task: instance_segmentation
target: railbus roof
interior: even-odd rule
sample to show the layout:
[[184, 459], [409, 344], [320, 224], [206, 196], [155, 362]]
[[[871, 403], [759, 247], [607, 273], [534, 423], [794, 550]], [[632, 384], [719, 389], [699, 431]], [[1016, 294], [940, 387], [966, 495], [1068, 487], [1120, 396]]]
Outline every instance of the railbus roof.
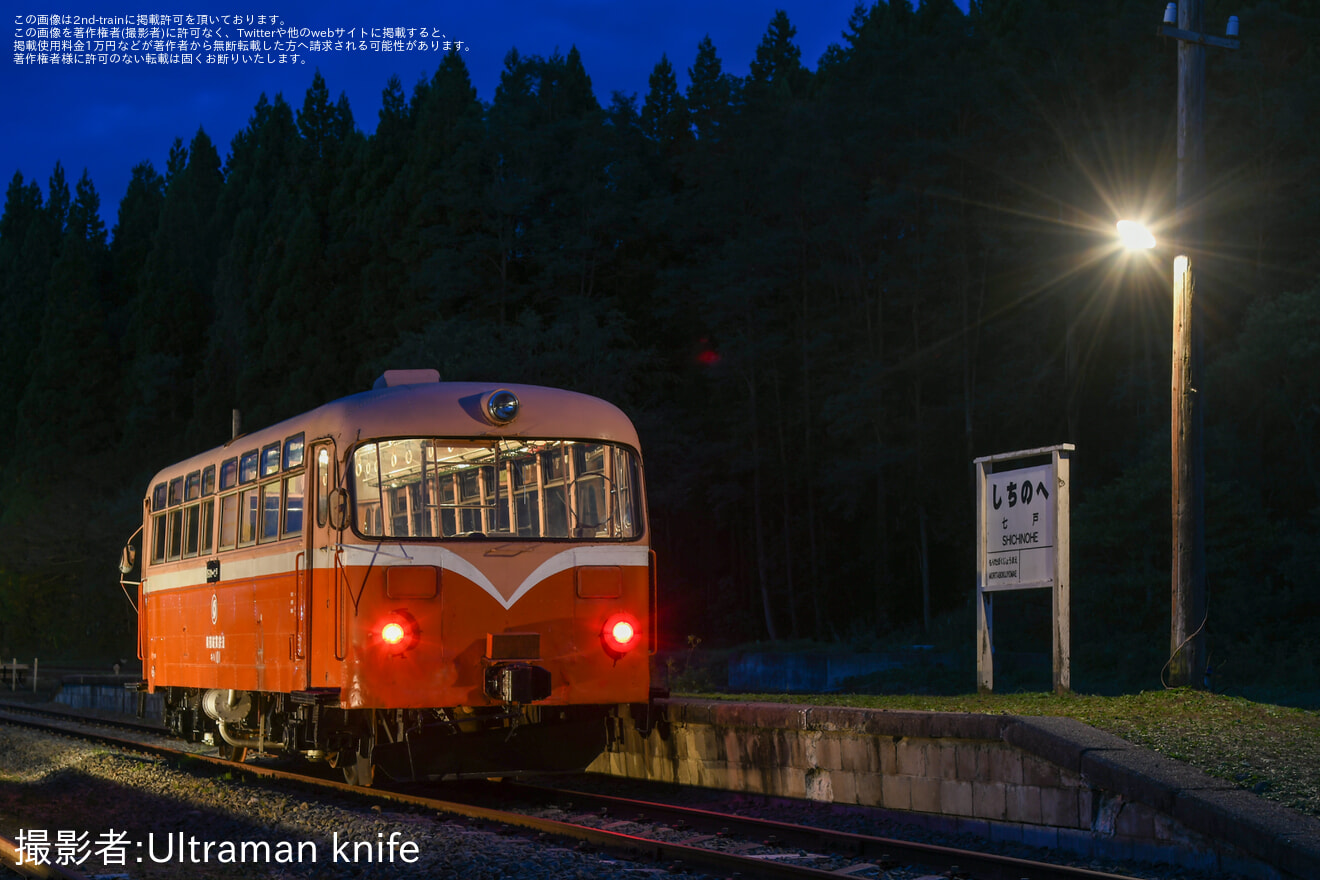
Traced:
[[[307, 444], [324, 437], [333, 437], [341, 456], [347, 448], [365, 439], [398, 437], [509, 438], [602, 440], [641, 449], [634, 425], [619, 408], [603, 400], [582, 393], [534, 385], [479, 382], [442, 382], [429, 379], [434, 371], [392, 371], [381, 378], [373, 389], [343, 397], [265, 428], [239, 436], [224, 444], [161, 469], [150, 482], [154, 485], [304, 432]], [[483, 415], [484, 402], [497, 390], [508, 390], [518, 397], [520, 405], [517, 417], [505, 425], [494, 424]]]

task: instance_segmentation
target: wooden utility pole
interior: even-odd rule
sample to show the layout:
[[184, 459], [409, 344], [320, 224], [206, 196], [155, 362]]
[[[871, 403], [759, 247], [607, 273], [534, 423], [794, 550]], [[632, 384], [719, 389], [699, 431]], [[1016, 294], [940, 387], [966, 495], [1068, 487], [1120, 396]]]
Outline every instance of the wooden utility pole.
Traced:
[[1173, 286], [1174, 299], [1171, 420], [1172, 440], [1172, 616], [1170, 646], [1169, 685], [1204, 688], [1206, 660], [1205, 650], [1206, 592], [1205, 584], [1203, 407], [1199, 398], [1201, 366], [1201, 321], [1197, 320], [1193, 273], [1189, 259], [1183, 255], [1175, 259]]
[[[1204, 687], [1206, 660], [1205, 645], [1206, 595], [1205, 574], [1203, 405], [1198, 398], [1202, 373], [1203, 323], [1190, 259], [1175, 260], [1172, 422], [1172, 606], [1170, 682], [1173, 686]], [[1197, 252], [1201, 238], [1195, 203], [1203, 191], [1205, 47], [1195, 41], [1178, 41], [1178, 135], [1177, 206], [1185, 252]], [[1180, 0], [1179, 28], [1197, 34], [1204, 32], [1201, 0]]]
[[[1172, 616], [1169, 671], [1169, 684], [1204, 689], [1207, 659], [1205, 628], [1207, 617], [1204, 518], [1204, 488], [1203, 403], [1200, 392], [1202, 373], [1203, 321], [1199, 302], [1196, 298], [1192, 258], [1181, 254], [1174, 262], [1171, 428], [1172, 458]], [[1177, 176], [1177, 210], [1183, 254], [1199, 253], [1201, 234], [1198, 200], [1203, 197], [1206, 45], [1237, 49], [1237, 40], [1205, 36], [1201, 0], [1182, 0], [1178, 5], [1178, 27], [1161, 26], [1158, 33], [1178, 39]]]

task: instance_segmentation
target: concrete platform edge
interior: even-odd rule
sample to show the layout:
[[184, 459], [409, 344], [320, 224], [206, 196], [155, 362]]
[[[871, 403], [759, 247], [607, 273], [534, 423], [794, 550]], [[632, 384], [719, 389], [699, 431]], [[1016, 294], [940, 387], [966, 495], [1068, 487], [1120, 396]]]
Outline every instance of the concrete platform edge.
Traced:
[[673, 698], [657, 702], [665, 708], [671, 723], [808, 731], [817, 730], [845, 732], [860, 736], [1000, 741], [1082, 777], [1089, 785], [1168, 815], [1199, 835], [1222, 841], [1296, 877], [1320, 878], [1320, 819], [1298, 812], [1213, 777], [1195, 768], [1069, 718], [882, 710], [857, 708]]

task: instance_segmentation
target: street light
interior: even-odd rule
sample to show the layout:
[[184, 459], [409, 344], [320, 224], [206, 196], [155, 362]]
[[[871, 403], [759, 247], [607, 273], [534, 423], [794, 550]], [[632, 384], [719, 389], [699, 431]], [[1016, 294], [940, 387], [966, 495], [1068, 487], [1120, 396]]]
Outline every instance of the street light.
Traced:
[[[1198, 398], [1200, 375], [1200, 343], [1193, 338], [1194, 277], [1189, 257], [1179, 254], [1173, 261], [1173, 316], [1171, 422], [1172, 468], [1171, 501], [1172, 514], [1171, 595], [1170, 678], [1175, 685], [1203, 686], [1206, 662], [1203, 631], [1206, 620], [1203, 511], [1204, 463], [1202, 406]], [[1119, 238], [1128, 249], [1149, 249], [1155, 247], [1154, 235], [1141, 224], [1125, 220], [1117, 223]]]
[[1130, 250], [1151, 249], [1156, 246], [1156, 241], [1152, 232], [1140, 222], [1128, 220], [1119, 220], [1117, 224], [1118, 235], [1124, 247]]

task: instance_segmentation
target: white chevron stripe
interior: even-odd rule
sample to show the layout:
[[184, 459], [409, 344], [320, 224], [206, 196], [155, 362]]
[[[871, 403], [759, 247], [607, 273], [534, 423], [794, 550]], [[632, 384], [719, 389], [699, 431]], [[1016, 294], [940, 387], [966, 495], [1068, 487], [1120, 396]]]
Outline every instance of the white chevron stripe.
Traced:
[[569, 549], [555, 555], [536, 568], [522, 583], [506, 603], [501, 599], [501, 604], [507, 609], [536, 585], [553, 575], [568, 569], [586, 565], [611, 566], [644, 566], [649, 564], [649, 552], [645, 547], [589, 546]]
[[[221, 556], [221, 578], [227, 582], [292, 572], [300, 550], [288, 551], [256, 556], [232, 558]], [[206, 559], [200, 559], [188, 567], [149, 575], [143, 586], [144, 593], [201, 585], [206, 583]]]
[[[562, 571], [586, 565], [645, 566], [649, 564], [648, 548], [635, 546], [590, 546], [569, 548], [549, 558], [528, 575], [508, 599], [504, 598], [485, 574], [472, 563], [447, 548], [434, 545], [381, 544], [377, 545], [340, 545], [343, 565], [431, 565], [460, 574], [477, 585], [507, 610], [539, 583]], [[298, 550], [272, 554], [232, 559], [221, 556], [221, 577], [226, 582], [293, 572]], [[205, 584], [207, 567], [203, 564], [151, 575], [144, 584], [144, 592], [149, 593]]]
[[535, 586], [556, 573], [583, 565], [645, 566], [649, 564], [649, 552], [646, 547], [630, 546], [590, 546], [569, 548], [548, 559], [529, 574], [509, 598], [505, 599], [485, 574], [469, 561], [445, 547], [430, 545], [383, 544], [374, 546], [362, 545], [343, 545], [341, 549], [345, 565], [407, 565], [431, 565], [454, 572], [473, 582], [507, 610]]

